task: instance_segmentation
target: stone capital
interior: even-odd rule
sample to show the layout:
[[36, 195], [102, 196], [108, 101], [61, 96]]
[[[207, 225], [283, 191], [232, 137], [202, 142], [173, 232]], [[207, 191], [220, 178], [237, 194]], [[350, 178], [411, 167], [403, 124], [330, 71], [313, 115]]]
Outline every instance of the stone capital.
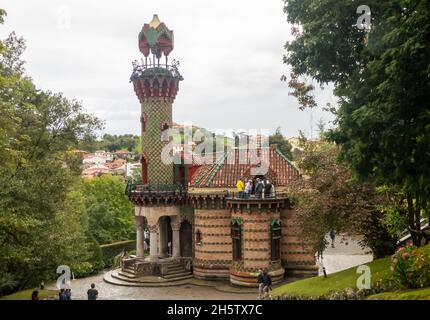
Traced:
[[135, 223], [137, 228], [142, 228], [144, 224], [144, 217], [140, 216], [136, 216], [135, 219]]
[[159, 228], [158, 222], [157, 224], [149, 225], [148, 224], [148, 228], [150, 232], [151, 233], [157, 233]]
[[176, 222], [173, 222], [169, 225], [171, 225], [172, 231], [179, 231], [180, 229], [181, 224]]

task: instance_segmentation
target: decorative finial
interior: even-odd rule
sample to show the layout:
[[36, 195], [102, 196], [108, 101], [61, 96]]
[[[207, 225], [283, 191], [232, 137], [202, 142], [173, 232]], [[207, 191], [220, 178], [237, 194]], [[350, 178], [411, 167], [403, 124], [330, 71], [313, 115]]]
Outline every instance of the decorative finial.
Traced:
[[158, 14], [154, 14], [152, 20], [149, 25], [153, 28], [157, 28], [161, 23], [161, 21], [159, 19]]

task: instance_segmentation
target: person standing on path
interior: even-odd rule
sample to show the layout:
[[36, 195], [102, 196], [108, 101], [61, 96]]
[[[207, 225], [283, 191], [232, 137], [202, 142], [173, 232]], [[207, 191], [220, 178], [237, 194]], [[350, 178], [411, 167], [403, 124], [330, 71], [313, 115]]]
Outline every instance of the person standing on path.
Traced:
[[72, 296], [71, 290], [72, 289], [68, 288], [65, 290], [66, 300], [71, 300], [71, 294]]
[[263, 272], [260, 268], [258, 278], [257, 280], [259, 291], [258, 299], [261, 299], [263, 296], [263, 289], [264, 285], [263, 280]]
[[267, 294], [271, 289], [272, 281], [267, 269], [266, 267], [263, 271], [262, 278], [261, 280], [263, 284], [262, 289], [263, 295], [263, 299], [266, 293]]
[[61, 289], [59, 295], [59, 300], [68, 300], [64, 289]]
[[37, 290], [33, 291], [33, 292], [31, 296], [31, 300], [34, 301], [39, 300], [38, 293], [38, 291]]
[[98, 296], [98, 292], [95, 288], [95, 284], [93, 283], [92, 282], [91, 287], [87, 292], [88, 300], [97, 300]]
[[335, 247], [334, 244], [335, 239], [336, 235], [336, 233], [334, 229], [331, 229], [330, 233], [330, 237], [332, 242], [331, 243], [331, 247], [333, 248]]

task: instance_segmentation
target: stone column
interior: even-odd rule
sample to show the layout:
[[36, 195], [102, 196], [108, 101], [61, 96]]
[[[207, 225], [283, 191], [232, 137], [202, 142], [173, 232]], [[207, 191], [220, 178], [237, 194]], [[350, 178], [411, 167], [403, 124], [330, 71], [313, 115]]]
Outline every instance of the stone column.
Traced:
[[135, 216], [136, 230], [136, 254], [137, 258], [144, 258], [144, 239], [143, 220], [144, 216]]
[[157, 240], [157, 236], [158, 224], [156, 224], [154, 225], [148, 226], [150, 234], [150, 255], [149, 257], [150, 261], [155, 262], [159, 261], [158, 260], [158, 255]]
[[160, 219], [159, 224], [159, 253], [160, 257], [163, 257], [167, 255], [166, 249], [167, 247], [167, 225], [165, 220], [164, 219]]
[[180, 256], [180, 233], [179, 235], [180, 227], [180, 223], [176, 222], [172, 222], [171, 224], [172, 232], [172, 257], [175, 258], [179, 258]]

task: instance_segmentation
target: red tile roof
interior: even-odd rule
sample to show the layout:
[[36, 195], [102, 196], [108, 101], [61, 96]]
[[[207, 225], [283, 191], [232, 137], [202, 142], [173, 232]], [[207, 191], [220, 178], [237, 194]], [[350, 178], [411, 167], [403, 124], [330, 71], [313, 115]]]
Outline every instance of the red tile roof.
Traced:
[[[191, 187], [235, 187], [238, 179], [243, 178], [247, 179], [252, 177], [252, 175], [263, 175], [277, 186], [285, 186], [289, 185], [291, 181], [299, 176], [299, 171], [280, 151], [274, 148], [258, 149], [259, 154], [247, 150], [233, 149], [219, 157], [214, 163], [201, 166], [194, 175], [191, 182]], [[260, 166], [263, 172], [255, 172]], [[264, 165], [267, 165], [266, 169], [264, 169]]]

